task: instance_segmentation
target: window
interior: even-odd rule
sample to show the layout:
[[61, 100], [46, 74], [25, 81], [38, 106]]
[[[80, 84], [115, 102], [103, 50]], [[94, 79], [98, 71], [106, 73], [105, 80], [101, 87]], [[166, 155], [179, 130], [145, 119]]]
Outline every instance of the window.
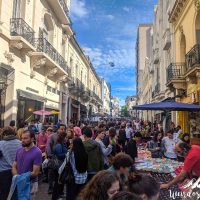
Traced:
[[56, 89], [54, 88], [52, 88], [52, 93], [55, 93], [56, 95]]
[[51, 87], [47, 85], [47, 91], [51, 92]]
[[60, 91], [58, 90], [57, 89], [57, 94], [60, 95]]

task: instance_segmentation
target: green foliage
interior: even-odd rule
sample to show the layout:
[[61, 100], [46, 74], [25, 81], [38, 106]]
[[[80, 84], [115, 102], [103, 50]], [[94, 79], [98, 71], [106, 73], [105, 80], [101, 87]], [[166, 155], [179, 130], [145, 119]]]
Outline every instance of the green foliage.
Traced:
[[128, 109], [126, 105], [124, 106], [122, 106], [121, 109], [121, 116], [126, 117], [130, 117]]

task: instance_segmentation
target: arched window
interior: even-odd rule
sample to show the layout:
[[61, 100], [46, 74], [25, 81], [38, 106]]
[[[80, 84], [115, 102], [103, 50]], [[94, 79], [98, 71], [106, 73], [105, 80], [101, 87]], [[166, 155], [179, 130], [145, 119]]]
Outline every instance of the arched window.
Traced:
[[196, 43], [199, 44], [200, 44], [200, 11], [197, 15], [195, 24], [196, 34]]
[[182, 32], [181, 36], [180, 45], [180, 62], [185, 62], [186, 48], [186, 39], [184, 34]]

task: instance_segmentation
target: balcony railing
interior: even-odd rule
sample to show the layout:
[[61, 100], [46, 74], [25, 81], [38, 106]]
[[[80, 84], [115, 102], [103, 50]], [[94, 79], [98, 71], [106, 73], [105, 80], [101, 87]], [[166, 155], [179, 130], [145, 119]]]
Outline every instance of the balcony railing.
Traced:
[[69, 17], [69, 11], [66, 3], [65, 0], [59, 0], [59, 2], [66, 16]]
[[199, 66], [200, 64], [200, 44], [196, 44], [186, 55], [186, 64], [187, 70], [189, 70], [194, 67], [194, 66], [198, 64]]
[[22, 37], [27, 41], [34, 46], [34, 37], [35, 33], [33, 29], [21, 18], [11, 18], [10, 21], [10, 32], [11, 36], [20, 36]]
[[37, 38], [39, 39], [35, 39], [35, 46], [38, 52], [42, 52], [45, 53], [55, 62], [65, 71], [68, 73], [69, 70], [68, 69], [67, 62], [65, 60], [57, 51], [45, 38]]
[[168, 66], [167, 71], [167, 83], [168, 83], [172, 80], [178, 79], [182, 79], [184, 76], [186, 72], [186, 68], [185, 63], [172, 63]]

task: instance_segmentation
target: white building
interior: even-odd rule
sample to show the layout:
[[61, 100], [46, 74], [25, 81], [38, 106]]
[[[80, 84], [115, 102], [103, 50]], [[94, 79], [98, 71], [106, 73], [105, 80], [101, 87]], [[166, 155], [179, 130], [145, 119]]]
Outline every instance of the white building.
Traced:
[[110, 114], [111, 110], [111, 89], [110, 84], [109, 84], [105, 81], [106, 80], [102, 78], [101, 80], [102, 82], [102, 102], [103, 100], [102, 114], [105, 116], [110, 116], [111, 112]]
[[118, 97], [111, 97], [112, 111], [112, 117], [115, 118], [120, 116], [120, 101]]
[[125, 101], [128, 111], [129, 111], [129, 115], [132, 117], [136, 117], [136, 111], [131, 108], [136, 105], [137, 101], [137, 97], [135, 96], [128, 96]]

